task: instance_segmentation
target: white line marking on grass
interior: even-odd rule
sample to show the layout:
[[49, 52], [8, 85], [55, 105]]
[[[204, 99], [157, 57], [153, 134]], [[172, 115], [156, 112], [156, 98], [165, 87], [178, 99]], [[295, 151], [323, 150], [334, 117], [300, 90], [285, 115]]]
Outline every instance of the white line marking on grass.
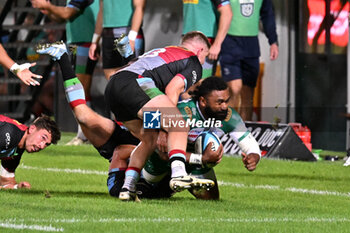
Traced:
[[21, 165], [20, 168], [30, 170], [48, 171], [53, 172], [73, 173], [81, 174], [85, 174], [102, 175], [108, 175], [108, 173], [103, 171], [90, 170], [76, 169], [71, 169], [65, 168], [67, 169], [55, 168], [45, 168], [35, 167], [23, 165]]
[[49, 232], [62, 232], [65, 230], [62, 228], [56, 228], [51, 226], [30, 225], [22, 224], [14, 224], [6, 222], [0, 222], [0, 228], [18, 229], [23, 230], [23, 229], [28, 230], [46, 231]]
[[286, 188], [285, 190], [293, 192], [304, 193], [312, 194], [323, 195], [340, 196], [350, 197], [350, 193], [342, 193], [334, 191], [320, 190], [312, 190], [297, 188], [292, 187], [290, 188]]
[[[9, 219], [5, 222], [25, 222], [58, 223], [66, 223], [70, 224], [79, 223], [138, 223], [157, 223], [164, 222], [168, 223], [177, 222], [194, 222], [207, 223], [211, 222], [242, 223], [271, 223], [288, 222], [292, 222], [301, 223], [299, 222], [308, 223], [321, 223], [325, 222], [334, 223], [350, 223], [350, 218], [318, 218], [314, 217], [306, 218], [247, 218], [220, 218], [216, 219], [198, 218], [170, 218], [162, 217], [160, 218], [112, 218], [90, 219], [78, 219], [74, 218], [70, 219]], [[61, 227], [58, 231], [64, 231]]]
[[[275, 190], [299, 193], [318, 195], [337, 196], [346, 197], [350, 197], [350, 193], [343, 193], [335, 191], [321, 190], [314, 190], [298, 188], [294, 187], [282, 188], [280, 186], [270, 185], [249, 185], [238, 183], [226, 182], [222, 181], [218, 181], [219, 185], [236, 187], [237, 188], [249, 188], [258, 189]], [[105, 176], [109, 174], [106, 172], [94, 170], [72, 169], [50, 168], [44, 168], [22, 165], [19, 167], [23, 169], [34, 170], [56, 172], [70, 173], [83, 174], [103, 175]]]
[[262, 189], [275, 190], [292, 192], [299, 193], [309, 194], [322, 195], [335, 196], [350, 197], [350, 193], [343, 193], [335, 191], [319, 190], [305, 189], [293, 187], [285, 188], [281, 188], [280, 186], [264, 185], [248, 185], [237, 183], [218, 181], [219, 185], [236, 187], [239, 188], [245, 188]]

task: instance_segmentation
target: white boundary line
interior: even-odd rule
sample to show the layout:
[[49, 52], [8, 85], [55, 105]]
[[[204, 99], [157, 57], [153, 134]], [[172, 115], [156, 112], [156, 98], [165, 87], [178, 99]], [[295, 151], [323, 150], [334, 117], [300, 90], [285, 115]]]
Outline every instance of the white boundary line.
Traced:
[[[239, 188], [243, 188], [262, 189], [282, 191], [297, 193], [309, 194], [318, 195], [335, 196], [346, 197], [350, 197], [350, 193], [344, 193], [336, 191], [321, 190], [305, 189], [294, 187], [283, 188], [283, 187], [271, 185], [249, 185], [238, 183], [226, 182], [222, 181], [218, 181], [219, 185], [225, 186], [229, 186]], [[31, 166], [21, 165], [20, 168], [30, 170], [37, 170], [41, 171], [70, 173], [81, 174], [102, 175], [106, 176], [108, 173], [103, 171], [91, 170], [75, 169], [47, 168], [33, 167]]]
[[222, 181], [218, 181], [219, 185], [236, 187], [239, 188], [243, 188], [262, 189], [284, 191], [296, 193], [312, 194], [317, 195], [337, 196], [346, 197], [350, 197], [350, 193], [345, 193], [334, 191], [305, 189], [293, 187], [283, 188], [279, 186], [267, 185], [248, 185], [237, 183], [226, 182]]
[[84, 174], [101, 175], [108, 175], [108, 172], [103, 171], [91, 170], [76, 169], [72, 169], [64, 168], [66, 169], [56, 168], [44, 168], [28, 166], [24, 165], [20, 165], [20, 168], [30, 170], [37, 170], [41, 171], [58, 172], [69, 173]]
[[[75, 218], [69, 219], [9, 219], [3, 220], [9, 225], [11, 225], [11, 222], [30, 222], [53, 223], [65, 223], [69, 224], [82, 223], [90, 222], [89, 223], [137, 223], [145, 222], [147, 223], [174, 222], [201, 222], [206, 223], [210, 222], [241, 223], [275, 223], [285, 222], [308, 223], [322, 223], [326, 222], [333, 223], [350, 223], [350, 218], [321, 218], [313, 217], [300, 219], [296, 218], [220, 218], [216, 219], [202, 218], [170, 218], [162, 217], [160, 218], [112, 218], [90, 219], [85, 218], [83, 219], [77, 219]], [[52, 228], [58, 231], [63, 231], [63, 228], [58, 228], [60, 229]], [[22, 224], [17, 226], [22, 226]]]
[[[57, 228], [50, 226], [52, 225], [48, 226], [32, 225], [20, 224], [8, 223], [11, 221], [7, 221], [5, 220], [4, 222], [0, 222], [0, 228], [6, 228], [20, 230], [34, 230], [39, 231], [56, 232], [62, 232], [65, 230], [62, 228]], [[37, 221], [40, 222], [42, 221]], [[22, 222], [24, 222], [23, 220]]]

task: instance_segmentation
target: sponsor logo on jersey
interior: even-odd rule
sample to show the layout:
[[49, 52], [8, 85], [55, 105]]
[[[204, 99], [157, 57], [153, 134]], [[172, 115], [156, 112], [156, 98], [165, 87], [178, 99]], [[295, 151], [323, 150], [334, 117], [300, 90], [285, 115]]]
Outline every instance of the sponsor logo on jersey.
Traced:
[[184, 109], [184, 110], [190, 119], [192, 119], [193, 115], [191, 110], [190, 107], [186, 106]]
[[5, 149], [8, 149], [9, 146], [11, 141], [11, 137], [9, 133], [7, 132], [5, 135], [6, 139], [5, 137]]
[[193, 77], [192, 80], [192, 84], [195, 84], [197, 80], [197, 75], [196, 71], [193, 70], [192, 73]]
[[227, 122], [231, 119], [232, 115], [232, 109], [230, 108], [228, 108], [227, 115], [225, 119], [223, 120], [226, 122]]
[[254, 10], [254, 0], [239, 0], [240, 4], [240, 6], [241, 14], [246, 17], [250, 17], [253, 14]]
[[198, 0], [183, 0], [183, 4], [198, 4]]

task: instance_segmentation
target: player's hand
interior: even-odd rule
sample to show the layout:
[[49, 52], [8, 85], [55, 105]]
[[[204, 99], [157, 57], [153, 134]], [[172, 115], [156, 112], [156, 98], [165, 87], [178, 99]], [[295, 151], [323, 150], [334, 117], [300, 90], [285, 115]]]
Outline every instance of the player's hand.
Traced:
[[166, 132], [162, 130], [160, 130], [158, 135], [157, 142], [157, 147], [160, 152], [168, 152], [167, 141], [167, 136], [168, 136]]
[[242, 160], [244, 164], [247, 169], [247, 170], [252, 171], [256, 169], [256, 166], [260, 159], [260, 156], [258, 154], [252, 153], [251, 153], [247, 155], [244, 153], [242, 153]]
[[18, 188], [21, 188], [30, 189], [31, 187], [30, 183], [25, 181], [20, 182], [18, 184]]
[[28, 64], [28, 68], [21, 70], [19, 70], [16, 74], [19, 79], [24, 83], [27, 85], [38, 86], [41, 84], [36, 80], [32, 78], [43, 78], [41, 77], [43, 76], [32, 73], [29, 69], [29, 67], [32, 67], [36, 65], [36, 63], [30, 63], [32, 64], [27, 63], [25, 64], [19, 65], [22, 66]]
[[89, 50], [89, 58], [92, 60], [96, 60], [100, 57], [99, 52], [99, 47], [97, 43], [91, 43]]
[[209, 52], [208, 58], [211, 60], [217, 60], [221, 49], [221, 45], [215, 44], [215, 43], [210, 47]]
[[223, 146], [221, 143], [217, 151], [214, 151], [210, 148], [212, 148], [212, 143], [214, 142], [210, 142], [207, 146], [205, 150], [202, 155], [202, 162], [203, 164], [212, 163], [218, 164], [221, 160], [223, 155]]
[[275, 43], [271, 45], [270, 48], [270, 60], [276, 60], [278, 57], [279, 53], [279, 49], [277, 44]]

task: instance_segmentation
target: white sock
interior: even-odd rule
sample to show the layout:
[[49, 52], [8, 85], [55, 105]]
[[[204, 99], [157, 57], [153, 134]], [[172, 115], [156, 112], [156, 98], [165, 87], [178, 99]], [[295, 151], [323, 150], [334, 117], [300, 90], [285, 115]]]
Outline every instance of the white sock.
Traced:
[[122, 188], [125, 188], [132, 192], [135, 192], [136, 190], [136, 185], [135, 185], [137, 181], [138, 180], [134, 177], [130, 176], [126, 176]]
[[171, 177], [173, 178], [174, 177], [186, 176], [187, 174], [185, 167], [185, 164], [183, 162], [178, 160], [174, 160], [171, 164], [171, 169], [172, 173]]

